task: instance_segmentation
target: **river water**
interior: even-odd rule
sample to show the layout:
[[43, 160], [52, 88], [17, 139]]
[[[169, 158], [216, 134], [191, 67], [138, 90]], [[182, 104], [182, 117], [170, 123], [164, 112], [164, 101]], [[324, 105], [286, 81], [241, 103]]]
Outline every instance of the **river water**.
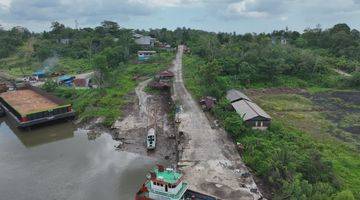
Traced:
[[114, 146], [118, 144], [109, 134], [103, 134], [95, 139], [88, 138], [87, 133], [83, 130], [77, 129], [70, 123], [61, 123], [34, 129], [30, 131], [21, 131], [11, 125], [8, 121], [3, 121], [7, 118], [0, 118], [0, 200], [102, 200], [129, 200], [134, 199], [134, 195], [144, 180], [147, 171], [159, 161], [134, 154], [124, 152], [116, 151]]

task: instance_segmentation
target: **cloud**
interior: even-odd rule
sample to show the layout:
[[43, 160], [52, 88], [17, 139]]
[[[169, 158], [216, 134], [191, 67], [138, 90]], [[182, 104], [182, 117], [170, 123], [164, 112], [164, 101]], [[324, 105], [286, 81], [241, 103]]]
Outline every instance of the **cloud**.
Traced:
[[230, 15], [235, 15], [247, 17], [256, 18], [263, 18], [268, 16], [268, 13], [263, 11], [249, 10], [249, 7], [256, 3], [256, 0], [244, 0], [239, 2], [233, 3], [228, 5], [226, 12]]
[[180, 6], [189, 5], [197, 3], [201, 3], [204, 1], [202, 0], [129, 0], [130, 3], [133, 3], [139, 5], [144, 5], [152, 7], [175, 7]]
[[151, 13], [150, 7], [138, 6], [129, 1], [119, 2], [115, 0], [107, 0], [103, 1], [95, 0], [62, 0], [58, 1], [48, 0], [12, 0], [9, 5], [8, 9], [2, 11], [2, 17], [9, 19], [18, 20], [36, 20], [41, 21], [58, 20], [74, 18], [83, 18], [81, 17], [94, 18], [104, 16], [144, 15], [147, 15]]
[[283, 0], [226, 0], [226, 3], [222, 5], [224, 7], [218, 13], [220, 17], [224, 17], [226, 19], [233, 19], [235, 20], [239, 18], [251, 18], [258, 19], [275, 17], [279, 18], [280, 15], [286, 12], [286, 7], [289, 1]]
[[[212, 26], [214, 20], [226, 24], [223, 26], [233, 27], [232, 23], [245, 22], [261, 22], [268, 27], [275, 26], [268, 24], [270, 20], [282, 26], [286, 23], [293, 24], [298, 26], [311, 23], [315, 24], [320, 23], [328, 24], [339, 22], [354, 22], [354, 24], [360, 24], [354, 20], [360, 18], [360, 0], [252, 0], [0, 0], [0, 23], [4, 25], [22, 25], [35, 26], [40, 29], [49, 26], [50, 22], [55, 20], [65, 23], [69, 23], [73, 24], [74, 20], [78, 20], [81, 26], [93, 26], [104, 20], [112, 20], [117, 21], [121, 24], [128, 24], [137, 28], [143, 28], [140, 26], [150, 27], [156, 24], [160, 26], [165, 20], [170, 27], [181, 26], [191, 26], [192, 19], [202, 19], [193, 23], [203, 27]], [[262, 26], [254, 24], [253, 26]], [[142, 24], [146, 21], [146, 25]]]

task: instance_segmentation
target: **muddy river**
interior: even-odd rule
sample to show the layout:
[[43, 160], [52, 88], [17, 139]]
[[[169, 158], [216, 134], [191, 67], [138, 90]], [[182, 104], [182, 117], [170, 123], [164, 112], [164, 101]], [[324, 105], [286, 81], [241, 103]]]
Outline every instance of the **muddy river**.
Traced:
[[3, 121], [7, 118], [0, 118], [0, 200], [8, 200], [12, 199], [21, 200], [83, 200], [97, 200], [101, 199], [112, 200], [128, 200], [133, 199], [134, 195], [138, 188], [144, 180], [147, 170], [159, 161], [150, 158], [124, 152], [116, 151], [115, 147], [118, 143], [108, 134], [103, 134], [95, 139], [88, 138], [86, 131], [77, 129], [70, 123], [62, 123], [45, 127], [38, 128], [30, 131], [21, 131], [11, 125], [8, 121]]

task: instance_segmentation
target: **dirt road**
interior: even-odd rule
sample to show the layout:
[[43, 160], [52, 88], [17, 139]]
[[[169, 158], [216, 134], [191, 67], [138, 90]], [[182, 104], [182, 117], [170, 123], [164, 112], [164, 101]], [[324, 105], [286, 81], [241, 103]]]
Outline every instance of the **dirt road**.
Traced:
[[224, 130], [220, 129], [212, 129], [208, 120], [202, 111], [184, 86], [182, 75], [182, 64], [183, 46], [180, 46], [172, 70], [176, 75], [174, 83], [174, 91], [173, 98], [181, 103], [184, 109], [179, 127], [179, 131], [183, 131], [187, 142], [183, 145], [178, 164], [181, 170], [185, 173], [186, 179], [190, 184], [191, 189], [212, 195], [225, 200], [245, 200], [260, 199], [261, 195], [252, 177], [247, 168], [242, 161], [232, 141]]
[[[122, 151], [126, 151], [157, 158], [169, 161], [170, 164], [176, 164], [177, 160], [177, 146], [175, 138], [170, 137], [175, 134], [175, 128], [174, 123], [170, 120], [168, 115], [171, 105], [170, 93], [160, 94], [147, 94], [144, 90], [145, 88], [152, 79], [149, 79], [142, 82], [136, 87], [135, 91], [138, 101], [131, 106], [127, 111], [127, 115], [124, 119], [120, 119], [114, 124], [113, 128], [115, 128], [115, 133], [114, 137], [121, 140], [118, 149]], [[157, 136], [157, 146], [155, 151], [147, 151], [145, 143], [147, 132], [149, 128], [155, 128]]]

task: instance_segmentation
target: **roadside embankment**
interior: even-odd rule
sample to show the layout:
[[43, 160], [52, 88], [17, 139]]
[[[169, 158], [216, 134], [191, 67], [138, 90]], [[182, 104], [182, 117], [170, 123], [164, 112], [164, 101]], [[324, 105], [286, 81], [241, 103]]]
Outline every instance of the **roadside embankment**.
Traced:
[[178, 102], [183, 106], [184, 110], [181, 116], [181, 122], [179, 126], [179, 131], [184, 133], [187, 142], [182, 145], [178, 165], [185, 175], [186, 179], [190, 184], [191, 189], [214, 196], [220, 199], [231, 200], [260, 199], [262, 195], [258, 189], [252, 177], [237, 151], [233, 142], [224, 130], [220, 129], [212, 129], [210, 123], [204, 114], [185, 87], [182, 75], [182, 63], [183, 47], [180, 46], [172, 71], [175, 73], [174, 90], [173, 99]]

